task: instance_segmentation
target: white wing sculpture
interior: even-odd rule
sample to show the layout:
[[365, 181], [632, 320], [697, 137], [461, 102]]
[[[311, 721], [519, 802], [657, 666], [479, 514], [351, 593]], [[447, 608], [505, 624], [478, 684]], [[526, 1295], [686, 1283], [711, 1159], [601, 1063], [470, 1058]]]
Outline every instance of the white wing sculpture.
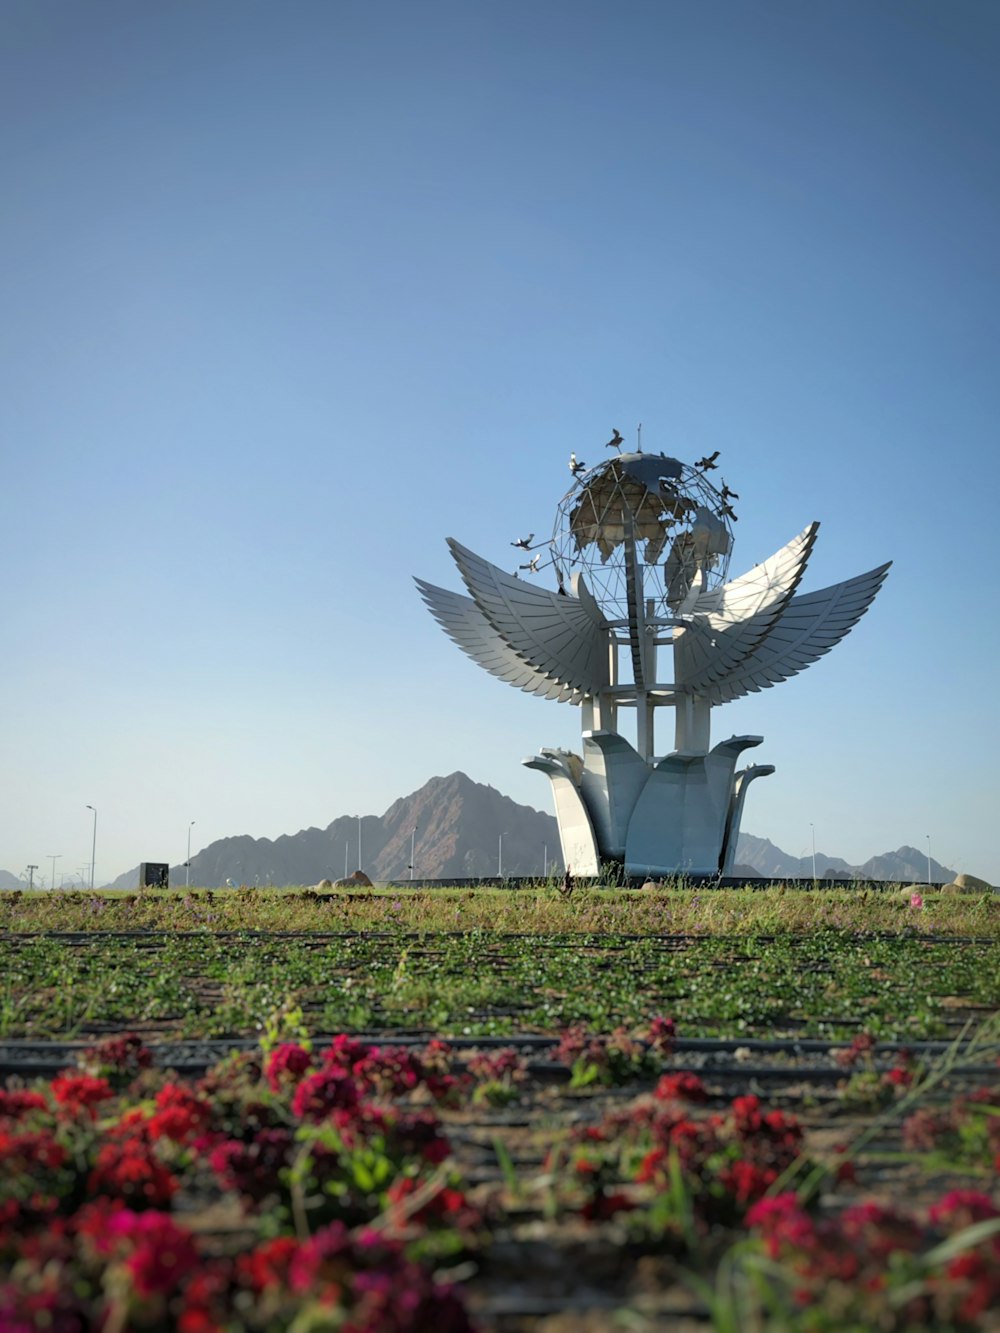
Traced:
[[792, 598], [774, 625], [770, 628], [757, 649], [736, 668], [704, 691], [711, 704], [724, 703], [773, 685], [802, 671], [837, 644], [867, 611], [887, 575], [891, 561], [866, 573], [816, 592]]
[[548, 699], [577, 703], [582, 699], [580, 692], [552, 680], [521, 659], [490, 624], [472, 599], [417, 579], [416, 583], [429, 610], [450, 638], [474, 661], [492, 674], [525, 691]]
[[473, 601], [502, 640], [531, 667], [553, 681], [591, 697], [608, 682], [608, 644], [606, 624], [590, 600], [550, 592], [507, 574], [452, 539], [447, 541]]
[[767, 560], [740, 577], [713, 591], [700, 594], [690, 608], [691, 628], [683, 630], [675, 640], [675, 680], [686, 690], [703, 693], [711, 684], [724, 678], [750, 656], [779, 618], [799, 584], [816, 540], [819, 524], [814, 522]]

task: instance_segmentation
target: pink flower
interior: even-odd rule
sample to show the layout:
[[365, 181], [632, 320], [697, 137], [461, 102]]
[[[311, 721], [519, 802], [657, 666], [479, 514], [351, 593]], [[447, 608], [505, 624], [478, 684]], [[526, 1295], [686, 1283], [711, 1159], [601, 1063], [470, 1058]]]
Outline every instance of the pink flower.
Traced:
[[922, 897], [919, 893], [915, 892], [910, 896], [910, 907], [914, 909], [920, 909], [924, 906]]
[[125, 1262], [132, 1277], [136, 1290], [140, 1295], [169, 1294], [175, 1291], [182, 1280], [201, 1264], [193, 1238], [189, 1232], [179, 1227], [168, 1214], [154, 1211], [139, 1214], [127, 1209], [122, 1209], [111, 1216], [108, 1225], [110, 1233], [132, 1248]]

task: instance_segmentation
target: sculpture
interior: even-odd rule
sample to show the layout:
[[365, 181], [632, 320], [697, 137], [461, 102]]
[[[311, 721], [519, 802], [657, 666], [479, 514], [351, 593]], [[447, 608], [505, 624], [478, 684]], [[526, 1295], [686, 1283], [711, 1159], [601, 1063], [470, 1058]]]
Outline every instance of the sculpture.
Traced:
[[[687, 873], [712, 876], [731, 872], [747, 788], [752, 780], [775, 771], [769, 764], [735, 769], [742, 752], [761, 743], [761, 736], [734, 736], [710, 748], [711, 707], [776, 684], [806, 668], [845, 636], [872, 603], [890, 564], [811, 594], [797, 594], [820, 525], [812, 523], [766, 561], [736, 579], [728, 580], [737, 494], [722, 481], [720, 490], [707, 477], [717, 466], [718, 451], [690, 466], [662, 454], [623, 451], [588, 469], [571, 455], [572, 485], [560, 503], [551, 540], [531, 546], [529, 537], [511, 544], [536, 553], [522, 571], [554, 570], [556, 592], [494, 566], [451, 538], [447, 540], [469, 596], [415, 580], [430, 611], [457, 645], [489, 672], [530, 693], [576, 705], [582, 710], [582, 755], [549, 748], [522, 762], [547, 774], [551, 780], [565, 864], [577, 875], [597, 875], [606, 861], [621, 863], [628, 875]], [[655, 710], [675, 709], [674, 750], [655, 756]], [[618, 732], [619, 709], [636, 709], [636, 745]], [[672, 649], [672, 678], [660, 669]], [[608, 446], [623, 447], [618, 430]]]

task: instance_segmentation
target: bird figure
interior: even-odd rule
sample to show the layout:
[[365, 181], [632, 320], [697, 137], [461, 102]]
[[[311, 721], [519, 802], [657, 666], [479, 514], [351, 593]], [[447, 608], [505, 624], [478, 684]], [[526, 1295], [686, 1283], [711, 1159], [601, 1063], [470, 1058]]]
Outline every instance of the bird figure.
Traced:
[[537, 573], [538, 571], [540, 556], [536, 553], [529, 562], [519, 566], [519, 569], [526, 570], [531, 573]]
[[534, 533], [531, 533], [527, 538], [521, 539], [510, 543], [513, 547], [527, 551], [529, 549], [534, 537]]
[[722, 483], [721, 496], [724, 502], [730, 499], [739, 499], [739, 494], [730, 489], [723, 478]]
[[614, 427], [612, 439], [606, 442], [605, 448], [617, 447], [620, 451], [624, 438], [618, 429]]
[[734, 521], [738, 521], [737, 516], [732, 508], [732, 506], [726, 502], [723, 502], [718, 511], [719, 515], [731, 518]]
[[577, 460], [575, 452], [570, 455], [569, 465], [570, 470], [574, 475], [578, 475], [586, 469], [586, 465], [583, 461]]
[[718, 466], [715, 461], [719, 456], [721, 451], [717, 450], [712, 454], [700, 459], [694, 464], [695, 468], [702, 471], [713, 470]]

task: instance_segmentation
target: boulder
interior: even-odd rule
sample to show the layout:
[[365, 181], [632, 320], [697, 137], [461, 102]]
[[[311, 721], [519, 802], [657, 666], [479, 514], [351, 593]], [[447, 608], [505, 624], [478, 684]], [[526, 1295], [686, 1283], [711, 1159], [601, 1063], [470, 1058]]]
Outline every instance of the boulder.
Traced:
[[341, 878], [335, 881], [332, 887], [343, 888], [373, 887], [372, 881], [362, 870], [355, 870], [351, 875], [346, 878]]
[[918, 884], [914, 883], [900, 888], [899, 893], [902, 898], [909, 902], [913, 894], [918, 894], [922, 896], [927, 893], [933, 891], [932, 886], [925, 884]]
[[956, 876], [954, 882], [963, 892], [980, 893], [992, 892], [994, 887], [986, 881], [971, 874], [962, 873]]
[[954, 881], [941, 886], [941, 892], [949, 895], [964, 894], [980, 894], [994, 892], [993, 886], [987, 882], [973, 875], [963, 873], [956, 876]]
[[333, 888], [333, 882], [329, 879], [325, 878], [319, 881], [315, 887], [316, 891], [322, 892], [327, 891]]

